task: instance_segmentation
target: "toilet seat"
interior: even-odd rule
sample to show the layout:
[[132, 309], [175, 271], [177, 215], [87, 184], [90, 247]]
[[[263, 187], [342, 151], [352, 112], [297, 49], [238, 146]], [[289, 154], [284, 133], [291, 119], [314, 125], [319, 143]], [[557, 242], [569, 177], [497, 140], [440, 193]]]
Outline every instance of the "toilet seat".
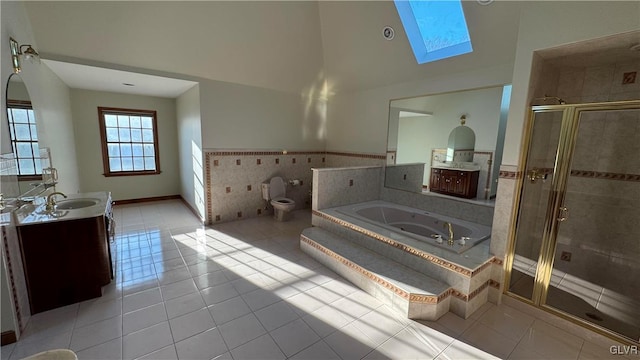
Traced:
[[295, 206], [295, 202], [291, 199], [282, 197], [281, 197], [276, 198], [271, 200], [271, 204], [276, 208], [282, 209], [283, 210], [288, 211], [292, 210]]
[[295, 202], [288, 198], [280, 197], [272, 200], [272, 202], [275, 202], [281, 204], [295, 204]]

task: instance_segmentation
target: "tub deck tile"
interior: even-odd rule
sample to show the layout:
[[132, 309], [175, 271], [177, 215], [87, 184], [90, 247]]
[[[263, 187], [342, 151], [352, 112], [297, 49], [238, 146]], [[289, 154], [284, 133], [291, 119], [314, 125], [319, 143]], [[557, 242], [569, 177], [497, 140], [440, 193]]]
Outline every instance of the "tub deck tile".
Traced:
[[[385, 299], [393, 299], [388, 305], [395, 308], [415, 309], [415, 305], [421, 304], [426, 306], [420, 306], [421, 311], [412, 311], [403, 315], [419, 319], [432, 320], [447, 312], [449, 302], [445, 301], [451, 293], [450, 286], [365, 248], [343, 239], [325, 230], [316, 227], [305, 229], [301, 234], [301, 248], [322, 263], [348, 279], [355, 279], [354, 275], [358, 274], [356, 284], [366, 291], [372, 290], [372, 295], [390, 292], [395, 293], [393, 297], [386, 296]], [[398, 302], [398, 297], [407, 302], [408, 306], [394, 306], [393, 302]], [[428, 309], [429, 306], [442, 307], [447, 306], [447, 309]], [[385, 291], [375, 290], [373, 289], [385, 289]]]

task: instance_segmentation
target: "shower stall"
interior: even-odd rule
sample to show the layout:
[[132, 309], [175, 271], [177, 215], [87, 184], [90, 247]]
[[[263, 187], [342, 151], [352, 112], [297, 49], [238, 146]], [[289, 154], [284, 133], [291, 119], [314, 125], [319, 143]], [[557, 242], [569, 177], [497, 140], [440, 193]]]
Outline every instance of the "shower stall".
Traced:
[[506, 260], [508, 294], [617, 339], [634, 344], [640, 342], [640, 100], [586, 104], [532, 106], [521, 163], [523, 168], [514, 234]]

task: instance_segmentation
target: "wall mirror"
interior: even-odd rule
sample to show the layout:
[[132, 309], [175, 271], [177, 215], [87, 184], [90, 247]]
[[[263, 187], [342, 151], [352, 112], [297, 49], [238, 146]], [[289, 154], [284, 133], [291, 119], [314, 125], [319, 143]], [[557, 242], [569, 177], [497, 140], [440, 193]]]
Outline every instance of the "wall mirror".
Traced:
[[6, 196], [30, 195], [42, 192], [46, 187], [43, 180], [43, 173], [51, 172], [50, 158], [48, 149], [39, 147], [36, 119], [28, 89], [21, 77], [17, 74], [11, 74], [6, 84], [6, 99], [7, 123], [2, 126], [9, 130], [7, 138], [2, 140], [11, 142], [10, 153], [3, 155], [3, 161], [7, 161], [11, 165], [3, 166], [3, 175], [16, 175], [16, 181], [3, 181], [3, 187], [7, 186]]
[[[421, 96], [390, 101], [387, 152], [387, 165], [425, 163], [421, 194], [429, 194], [433, 192], [452, 196], [480, 200], [489, 200], [495, 197], [504, 141], [504, 136], [511, 89], [511, 85], [506, 85], [439, 94]], [[469, 175], [477, 171], [477, 182], [466, 186], [476, 187], [470, 191], [471, 196], [462, 195], [452, 188], [450, 193], [440, 190], [450, 185], [437, 169], [469, 171]], [[402, 189], [391, 183], [385, 182], [386, 187]], [[455, 184], [459, 179], [448, 179]], [[442, 184], [437, 183], [442, 179]]]

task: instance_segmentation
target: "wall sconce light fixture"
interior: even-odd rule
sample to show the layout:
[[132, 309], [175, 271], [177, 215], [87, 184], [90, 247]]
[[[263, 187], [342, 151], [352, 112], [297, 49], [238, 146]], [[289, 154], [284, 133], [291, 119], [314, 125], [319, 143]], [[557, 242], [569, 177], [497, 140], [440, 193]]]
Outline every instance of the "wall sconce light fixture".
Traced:
[[19, 45], [16, 39], [10, 38], [10, 44], [12, 61], [13, 71], [16, 74], [21, 72], [21, 57], [26, 60], [33, 62], [39, 62], [40, 58], [38, 53], [31, 45], [27, 44], [23, 45]]

